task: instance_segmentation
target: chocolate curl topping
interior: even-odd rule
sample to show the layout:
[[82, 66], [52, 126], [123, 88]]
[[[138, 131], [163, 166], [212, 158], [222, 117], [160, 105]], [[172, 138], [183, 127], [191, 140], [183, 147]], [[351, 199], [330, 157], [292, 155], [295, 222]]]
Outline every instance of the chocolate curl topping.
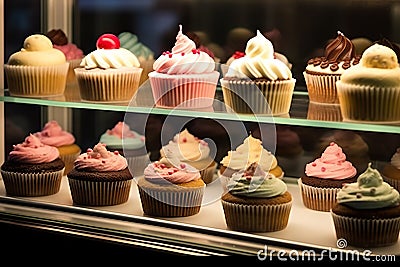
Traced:
[[331, 42], [326, 46], [325, 51], [325, 58], [330, 62], [338, 62], [348, 60], [350, 60], [355, 57], [355, 51], [353, 43], [339, 31], [338, 32], [338, 36]]
[[254, 176], [254, 174], [258, 166], [258, 163], [256, 162], [254, 162], [250, 164], [245, 171], [244, 175], [247, 176]]
[[52, 30], [51, 30], [46, 34], [48, 38], [52, 41], [53, 45], [59, 45], [59, 46], [68, 44], [68, 38], [67, 38], [65, 33], [60, 29], [54, 29]]

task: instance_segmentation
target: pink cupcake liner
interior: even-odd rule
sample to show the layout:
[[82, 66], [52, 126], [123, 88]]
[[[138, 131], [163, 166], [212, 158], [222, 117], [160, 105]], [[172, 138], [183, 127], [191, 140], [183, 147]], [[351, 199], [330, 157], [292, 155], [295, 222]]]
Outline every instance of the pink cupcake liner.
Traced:
[[383, 123], [400, 123], [400, 88], [381, 88], [369, 86], [361, 86], [349, 84], [345, 84], [338, 80], [337, 86], [338, 90], [338, 94], [342, 116], [344, 121], [349, 121]]
[[74, 69], [77, 81], [79, 86], [81, 99], [84, 101], [113, 103], [124, 102], [129, 102], [135, 95], [138, 89], [140, 77], [142, 70], [141, 68], [128, 68], [100, 70], [100, 69], [87, 70], [83, 68]]
[[310, 209], [318, 211], [323, 211], [325, 212], [330, 211], [333, 205], [337, 203], [336, 197], [337, 193], [341, 188], [320, 188], [307, 185], [302, 183], [301, 178], [299, 178], [298, 183], [304, 206]]
[[65, 89], [67, 74], [69, 66], [69, 62], [64, 64], [45, 66], [31, 66], [13, 65], [5, 64], [4, 68], [7, 80], [9, 92], [12, 96], [35, 97], [51, 97], [63, 95]]
[[211, 73], [201, 74], [175, 75], [169, 75], [153, 72], [149, 73], [149, 78], [151, 85], [153, 96], [156, 106], [160, 107], [171, 108], [179, 107], [180, 108], [205, 108], [213, 105], [217, 84], [219, 76], [219, 72], [215, 71]]
[[1, 171], [1, 173], [4, 183], [7, 195], [12, 196], [31, 197], [52, 195], [58, 193], [60, 189], [61, 181], [64, 172], [64, 168], [58, 171], [39, 173], [21, 173], [15, 172]]
[[288, 114], [290, 109], [294, 89], [296, 80], [294, 79], [282, 81], [260, 82], [255, 82], [248, 80], [231, 80], [221, 79], [221, 82], [224, 102], [234, 111], [238, 113], [249, 113], [262, 114], [281, 115]]
[[400, 228], [400, 218], [380, 219], [365, 219], [342, 216], [331, 212], [337, 239], [345, 239], [348, 245], [367, 248], [368, 247], [380, 247], [392, 245], [398, 241]]
[[283, 230], [287, 227], [292, 204], [291, 202], [273, 205], [247, 205], [232, 203], [222, 200], [221, 201], [224, 212], [227, 227], [232, 230], [247, 232], [270, 232]]
[[121, 204], [127, 202], [129, 197], [132, 179], [123, 181], [86, 181], [68, 178], [68, 181], [72, 198], [74, 204], [80, 205], [91, 206], [108, 206]]
[[313, 102], [331, 104], [338, 104], [339, 102], [336, 85], [336, 81], [340, 80], [341, 75], [317, 75], [309, 74], [303, 71], [303, 76], [304, 76], [309, 97], [309, 101]]
[[313, 102], [309, 102], [307, 115], [307, 119], [313, 120], [332, 121], [342, 121], [343, 119], [340, 108], [340, 104], [328, 104]]

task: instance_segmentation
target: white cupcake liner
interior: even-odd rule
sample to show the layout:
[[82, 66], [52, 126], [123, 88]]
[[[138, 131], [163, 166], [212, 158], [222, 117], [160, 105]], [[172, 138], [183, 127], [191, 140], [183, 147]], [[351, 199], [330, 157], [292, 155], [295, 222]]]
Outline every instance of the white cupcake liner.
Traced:
[[215, 71], [211, 73], [180, 75], [163, 75], [153, 72], [149, 73], [149, 78], [155, 103], [157, 107], [173, 108], [177, 107], [182, 108], [205, 108], [213, 105], [217, 84], [219, 76], [219, 72]]
[[81, 152], [79, 151], [78, 153], [70, 154], [60, 154], [60, 157], [63, 162], [64, 162], [65, 166], [64, 175], [68, 174], [70, 170], [71, 171], [72, 170], [74, 162], [80, 154]]
[[309, 97], [310, 102], [324, 103], [329, 104], [338, 104], [339, 102], [337, 90], [336, 86], [336, 82], [341, 79], [341, 75], [326, 75], [320, 74], [322, 75], [309, 74], [303, 71], [303, 76], [304, 76]]
[[269, 232], [284, 230], [287, 226], [292, 204], [291, 202], [273, 205], [248, 205], [226, 202], [228, 201], [221, 200], [224, 212], [226, 224], [229, 229], [246, 232]]
[[129, 197], [132, 180], [133, 179], [121, 181], [92, 181], [72, 179], [68, 177], [68, 181], [71, 194], [72, 198], [74, 204], [88, 206], [108, 206], [121, 204], [127, 202]]
[[137, 68], [133, 67], [131, 68], [111, 69], [103, 70], [99, 69], [87, 70], [83, 68], [76, 68], [74, 69], [77, 81], [79, 86], [81, 99], [84, 101], [95, 102], [117, 103], [122, 102], [129, 102], [135, 95], [138, 89], [140, 77], [143, 68]]
[[368, 86], [363, 86], [348, 84], [338, 81], [337, 86], [338, 94], [342, 116], [344, 121], [369, 122], [380, 123], [400, 123], [400, 87], [388, 88], [383, 88]]
[[333, 205], [337, 203], [336, 197], [337, 193], [341, 188], [320, 188], [307, 185], [303, 183], [299, 177], [298, 183], [304, 206], [310, 209], [318, 211], [322, 211], [326, 212], [330, 211]]
[[144, 172], [144, 170], [148, 165], [150, 162], [150, 154], [144, 154], [146, 155], [131, 157], [127, 156], [126, 158], [127, 160], [129, 169], [133, 177], [136, 177], [143, 176]]
[[307, 119], [313, 120], [332, 121], [342, 121], [343, 119], [340, 108], [340, 104], [328, 104], [313, 102], [309, 102], [307, 115]]
[[356, 218], [338, 215], [332, 212], [331, 212], [337, 239], [345, 239], [348, 245], [367, 248], [368, 247], [380, 247], [392, 245], [398, 241], [400, 228], [400, 217], [396, 218], [382, 219], [368, 219]]
[[221, 79], [222, 90], [224, 102], [234, 111], [238, 113], [252, 113], [259, 114], [282, 115], [289, 113], [296, 80], [294, 79], [282, 81], [260, 82], [255, 83], [255, 82], [248, 80], [231, 80]]
[[80, 62], [81, 64], [82, 59], [74, 59], [72, 60], [68, 60], [69, 66], [67, 74], [66, 83], [68, 85], [72, 84], [77, 83], [76, 77], [75, 74], [74, 69], [80, 67]]
[[63, 64], [47, 66], [31, 66], [13, 65], [5, 64], [4, 67], [9, 91], [11, 96], [36, 97], [52, 97], [62, 95], [65, 90], [67, 74], [69, 66], [69, 62]]
[[38, 173], [23, 173], [4, 171], [2, 169], [1, 173], [4, 183], [7, 195], [12, 196], [32, 197], [52, 195], [58, 193], [60, 189], [61, 181], [64, 172], [64, 168], [58, 171]]

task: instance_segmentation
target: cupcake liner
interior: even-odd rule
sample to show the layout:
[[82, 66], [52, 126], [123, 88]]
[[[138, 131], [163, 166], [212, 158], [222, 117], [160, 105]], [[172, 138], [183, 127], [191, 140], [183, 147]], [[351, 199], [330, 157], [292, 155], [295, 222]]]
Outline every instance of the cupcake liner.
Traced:
[[128, 164], [129, 169], [133, 177], [136, 177], [143, 176], [144, 170], [148, 165], [150, 162], [150, 154], [146, 154], [146, 155], [131, 157], [128, 156], [126, 157]]
[[335, 74], [330, 75], [318, 74], [319, 75], [313, 74], [309, 74], [303, 71], [303, 76], [304, 76], [309, 97], [310, 102], [324, 103], [329, 104], [339, 104], [338, 94], [336, 86], [336, 81], [340, 80], [341, 75]]
[[307, 119], [313, 120], [332, 121], [342, 121], [343, 119], [340, 108], [340, 104], [328, 104], [313, 102], [309, 102], [307, 115]]
[[60, 157], [63, 161], [65, 165], [65, 169], [63, 174], [66, 175], [72, 170], [74, 162], [80, 154], [82, 152], [77, 152], [79, 153], [69, 154], [61, 154], [60, 152]]
[[72, 179], [68, 177], [68, 181], [72, 198], [74, 204], [80, 205], [91, 206], [108, 206], [121, 204], [127, 202], [129, 197], [132, 179], [123, 181], [86, 181], [82, 180]]
[[330, 211], [333, 206], [337, 202], [336, 197], [337, 193], [341, 188], [320, 188], [307, 185], [302, 183], [301, 178], [299, 178], [298, 183], [304, 206], [310, 209], [318, 211], [323, 211], [325, 212]]
[[155, 103], [157, 107], [173, 108], [177, 107], [182, 108], [202, 108], [209, 107], [213, 105], [217, 84], [219, 76], [219, 72], [215, 71], [211, 73], [180, 75], [166, 75], [153, 72], [149, 73], [149, 78]]
[[295, 84], [296, 80], [294, 79], [282, 81], [260, 82], [255, 82], [247, 80], [231, 80], [221, 79], [222, 90], [224, 102], [234, 111], [238, 113], [247, 113], [264, 114], [281, 115], [288, 114], [290, 109]]
[[84, 101], [95, 102], [105, 102], [109, 103], [128, 102], [132, 99], [138, 90], [140, 77], [142, 70], [142, 68], [131, 68], [111, 69], [103, 70], [99, 69], [87, 70], [83, 68], [78, 68], [74, 69], [77, 81], [79, 86], [81, 99]]
[[199, 170], [201, 177], [205, 184], [208, 184], [212, 182], [214, 178], [214, 176], [217, 166], [216, 162], [215, 164], [213, 164], [204, 169], [200, 170]]
[[8, 87], [11, 96], [36, 97], [50, 97], [63, 95], [66, 84], [66, 79], [69, 66], [69, 63], [47, 66], [31, 66], [13, 65], [5, 64], [4, 68], [7, 79]]
[[400, 191], [400, 180], [398, 179], [393, 179], [382, 174], [382, 176], [383, 180], [393, 187], [394, 188], [399, 191]]
[[337, 86], [338, 90], [338, 94], [342, 116], [344, 121], [349, 121], [383, 123], [400, 123], [400, 87], [390, 88], [383, 88], [368, 86], [363, 86], [348, 84], [338, 81]]
[[12, 196], [31, 197], [52, 195], [58, 193], [60, 189], [61, 181], [63, 174], [64, 168], [58, 171], [38, 173], [21, 173], [15, 172], [1, 171], [1, 173], [4, 183], [7, 195]]
[[267, 232], [280, 231], [287, 227], [292, 204], [291, 202], [273, 205], [247, 205], [232, 203], [222, 200], [221, 201], [224, 212], [227, 227], [232, 230], [247, 232]]
[[191, 188], [172, 185], [165, 188], [151, 188], [138, 186], [143, 212], [147, 215], [165, 217], [184, 217], [197, 214], [200, 210], [204, 193], [204, 187]]
[[73, 60], [68, 60], [69, 66], [67, 74], [66, 83], [66, 84], [70, 84], [77, 83], [76, 77], [75, 74], [74, 69], [80, 67], [80, 62], [81, 64], [82, 59], [75, 59]]
[[139, 86], [141, 85], [149, 79], [148, 74], [153, 71], [153, 68], [154, 60], [140, 60], [140, 66], [143, 70], [141, 74], [140, 80], [139, 82]]
[[345, 239], [348, 245], [359, 247], [380, 247], [392, 245], [398, 241], [400, 228], [400, 218], [378, 219], [365, 219], [342, 216], [331, 212], [337, 239]]

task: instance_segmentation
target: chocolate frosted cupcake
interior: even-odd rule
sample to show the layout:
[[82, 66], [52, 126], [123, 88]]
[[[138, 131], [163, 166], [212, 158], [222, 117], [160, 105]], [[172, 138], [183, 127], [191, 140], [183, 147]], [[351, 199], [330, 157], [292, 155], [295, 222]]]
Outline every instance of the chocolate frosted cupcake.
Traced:
[[309, 60], [303, 75], [304, 75], [310, 101], [313, 102], [329, 104], [339, 104], [339, 100], [337, 94], [336, 83], [341, 77], [343, 71], [359, 63], [360, 56], [355, 54], [354, 44], [339, 31], [337, 37], [327, 44], [325, 48], [324, 55], [323, 57], [316, 57]]
[[65, 166], [64, 162], [59, 157], [59, 153], [56, 147], [43, 144], [38, 138], [31, 134], [25, 138], [24, 142], [13, 146], [13, 150], [9, 153], [8, 158], [1, 167], [1, 173], [4, 183], [7, 195], [12, 196], [18, 196], [31, 197], [51, 195], [59, 192], [62, 178]]
[[400, 190], [400, 148], [397, 148], [396, 152], [391, 157], [390, 161], [385, 164], [381, 172], [384, 181], [388, 183], [395, 188], [395, 189]]

